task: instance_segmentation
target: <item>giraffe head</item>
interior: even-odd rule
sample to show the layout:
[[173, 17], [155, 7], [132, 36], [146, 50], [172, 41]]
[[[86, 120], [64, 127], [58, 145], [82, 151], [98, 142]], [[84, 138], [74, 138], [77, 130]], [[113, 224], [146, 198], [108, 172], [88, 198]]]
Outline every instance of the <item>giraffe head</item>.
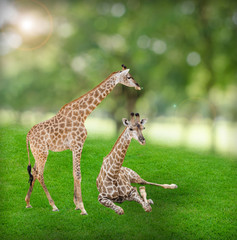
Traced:
[[122, 71], [118, 72], [118, 76], [117, 80], [119, 84], [120, 83], [124, 85], [129, 87], [133, 87], [137, 90], [141, 90], [141, 88], [139, 84], [135, 82], [134, 78], [133, 78], [129, 72], [130, 69], [127, 69], [127, 68], [123, 63], [122, 67]]
[[[140, 120], [140, 116], [139, 113], [133, 114], [135, 113], [131, 113], [131, 120], [129, 121], [128, 119], [124, 118], [122, 120], [124, 125], [127, 127], [128, 131], [129, 134], [131, 138], [133, 138], [138, 141], [141, 145], [145, 145], [145, 138], [143, 137], [142, 130], [146, 129], [145, 128], [144, 125], [147, 121], [147, 119], [144, 119]], [[134, 117], [135, 115], [136, 117], [136, 118]]]

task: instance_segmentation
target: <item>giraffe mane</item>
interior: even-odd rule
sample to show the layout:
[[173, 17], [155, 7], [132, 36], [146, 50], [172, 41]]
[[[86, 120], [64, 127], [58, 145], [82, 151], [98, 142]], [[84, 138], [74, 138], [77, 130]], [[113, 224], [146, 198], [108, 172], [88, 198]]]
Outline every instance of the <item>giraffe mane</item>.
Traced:
[[66, 104], [61, 108], [59, 112], [61, 111], [70, 104], [75, 102], [79, 100], [79, 99], [84, 97], [86, 95], [90, 93], [95, 90], [95, 89], [101, 85], [106, 81], [113, 75], [119, 72], [118, 70], [117, 72], [115, 72], [111, 73], [108, 77], [99, 84], [97, 85], [92, 89], [88, 92], [84, 94], [78, 98], [73, 100], [70, 102]]
[[106, 157], [110, 155], [113, 151], [115, 147], [120, 140], [126, 129], [126, 127], [120, 135], [119, 138], [118, 138], [113, 146], [113, 147], [109, 153]]

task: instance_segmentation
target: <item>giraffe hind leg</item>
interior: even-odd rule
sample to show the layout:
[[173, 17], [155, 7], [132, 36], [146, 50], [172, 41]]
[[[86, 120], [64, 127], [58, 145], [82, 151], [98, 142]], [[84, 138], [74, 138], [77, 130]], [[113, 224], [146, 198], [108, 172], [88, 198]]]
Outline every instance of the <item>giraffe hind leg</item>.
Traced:
[[141, 178], [136, 172], [131, 169], [123, 167], [124, 171], [125, 169], [126, 174], [129, 178], [130, 179], [130, 183], [135, 183], [147, 185], [152, 185], [161, 187], [165, 189], [175, 189], [179, 187], [175, 184], [160, 184], [148, 182]]
[[122, 167], [123, 171], [125, 171], [125, 173], [130, 181], [130, 183], [133, 183], [144, 184], [147, 182], [139, 176], [136, 172], [131, 169], [126, 167]]
[[36, 180], [37, 178], [43, 188], [48, 199], [50, 205], [52, 206], [53, 210], [54, 211], [58, 211], [58, 209], [55, 204], [51, 196], [50, 195], [48, 190], [45, 184], [43, 175], [44, 169], [45, 164], [47, 159], [48, 153], [47, 151], [43, 152], [35, 151], [32, 148], [32, 152], [35, 159], [35, 166], [33, 169], [32, 173], [33, 177], [32, 186], [30, 186], [30, 187], [25, 200], [26, 200], [27, 206], [27, 207], [31, 208], [29, 207], [31, 206], [29, 202], [31, 193], [33, 189], [34, 184]]
[[139, 194], [136, 188], [137, 187], [133, 187], [133, 188], [128, 197], [126, 200], [131, 201], [135, 201], [142, 205], [143, 209], [147, 212], [151, 212], [152, 210], [152, 209], [149, 202], [148, 201], [144, 201], [144, 200]]
[[142, 197], [145, 203], [154, 204], [153, 200], [152, 199], [148, 199], [148, 201], [146, 197], [147, 197], [147, 192], [146, 194], [145, 186], [141, 186], [140, 188], [139, 186], [139, 190]]
[[26, 208], [32, 208], [32, 207], [30, 203], [30, 197], [33, 190], [34, 184], [37, 178], [37, 174], [34, 168], [33, 167], [32, 174], [33, 175], [31, 175], [33, 179], [32, 178], [32, 182], [30, 182], [30, 186], [26, 196], [25, 198], [26, 204]]
[[52, 207], [53, 209], [51, 210], [55, 211], [59, 211], [54, 202], [51, 196], [50, 195], [48, 190], [44, 182], [44, 179], [43, 174], [39, 174], [38, 179], [40, 183], [43, 188], [48, 199], [49, 203]]

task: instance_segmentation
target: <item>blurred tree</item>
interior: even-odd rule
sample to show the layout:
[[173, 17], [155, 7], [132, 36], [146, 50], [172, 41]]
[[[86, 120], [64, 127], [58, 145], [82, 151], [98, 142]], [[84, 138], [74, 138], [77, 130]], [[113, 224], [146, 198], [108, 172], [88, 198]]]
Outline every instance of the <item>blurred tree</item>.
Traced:
[[[66, 103], [78, 97], [92, 88], [108, 76], [111, 72], [121, 70], [121, 64], [125, 64], [130, 69], [132, 74], [144, 89], [138, 92], [118, 85], [106, 101], [101, 104], [95, 114], [106, 114], [116, 120], [118, 128], [122, 117], [126, 117], [130, 111], [144, 112], [153, 117], [160, 115], [169, 115], [171, 107], [187, 98], [199, 97], [206, 98], [215, 104], [220, 114], [228, 112], [227, 116], [232, 120], [237, 121], [236, 96], [230, 89], [236, 88], [237, 64], [236, 42], [237, 32], [237, 1], [143, 1], [139, 0], [119, 1], [62, 1], [41, 1], [50, 12], [53, 20], [54, 31], [49, 41], [41, 48], [30, 51], [23, 51], [19, 48], [8, 52], [2, 50], [0, 94], [0, 108], [11, 108], [21, 111], [27, 110], [56, 111]], [[10, 30], [15, 31], [17, 23], [7, 22], [0, 25], [2, 34]], [[218, 99], [224, 94], [233, 94], [223, 102]], [[25, 5], [29, 4], [33, 13], [34, 9], [31, 1], [19, 1]], [[23, 47], [31, 42], [22, 42]], [[13, 8], [15, 2], [11, 2]]]

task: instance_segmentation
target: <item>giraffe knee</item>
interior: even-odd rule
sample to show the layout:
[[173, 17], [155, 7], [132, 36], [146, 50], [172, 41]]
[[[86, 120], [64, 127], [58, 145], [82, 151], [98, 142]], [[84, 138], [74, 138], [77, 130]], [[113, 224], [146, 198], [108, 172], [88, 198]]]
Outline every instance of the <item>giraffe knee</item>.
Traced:
[[39, 173], [37, 174], [37, 178], [40, 183], [45, 181], [44, 180], [43, 174]]
[[101, 194], [98, 195], [98, 200], [100, 203], [104, 205], [105, 203], [108, 199], [106, 198], [107, 197]]
[[38, 174], [38, 171], [34, 168], [32, 168], [32, 174], [34, 179], [36, 179]]
[[101, 204], [101, 202], [103, 198], [103, 197], [100, 193], [98, 196], [98, 200]]
[[31, 173], [33, 177], [33, 181], [35, 181], [38, 177], [39, 172], [38, 171], [38, 167], [37, 169], [36, 165], [31, 169]]
[[138, 193], [137, 187], [135, 187], [133, 186], [131, 193], [134, 194], [134, 193]]

